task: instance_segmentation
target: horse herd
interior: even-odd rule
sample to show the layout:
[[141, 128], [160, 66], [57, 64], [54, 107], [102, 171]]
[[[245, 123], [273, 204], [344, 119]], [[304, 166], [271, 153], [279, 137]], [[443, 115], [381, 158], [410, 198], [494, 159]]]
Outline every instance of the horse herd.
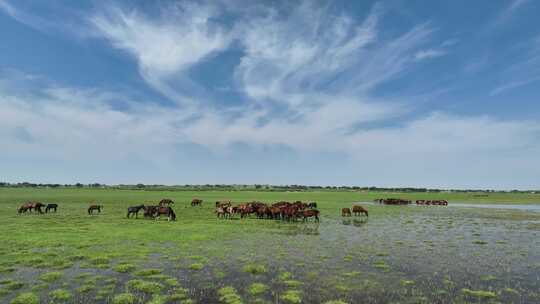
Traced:
[[[387, 205], [406, 205], [413, 204], [411, 200], [400, 199], [394, 198], [388, 198], [384, 199], [380, 198], [381, 199], [375, 199], [374, 202]], [[446, 206], [448, 205], [448, 201], [444, 200], [416, 200], [416, 205], [433, 205]]]
[[[313, 217], [318, 223], [320, 213], [315, 202], [307, 202], [297, 201], [293, 202], [281, 201], [271, 204], [255, 201], [235, 205], [230, 201], [215, 201], [215, 213], [218, 218], [225, 219], [232, 219], [238, 214], [242, 219], [253, 215], [260, 219], [269, 219], [289, 221], [295, 221], [299, 219], [306, 221]], [[170, 199], [163, 199], [156, 205], [143, 205], [131, 206], [127, 208], [127, 218], [138, 218], [139, 212], [142, 211], [145, 218], [159, 219], [162, 216], [166, 216], [168, 220], [176, 220], [176, 215], [172, 207], [175, 203]], [[57, 212], [58, 204], [53, 203], [47, 204], [39, 202], [27, 202], [18, 207], [18, 213], [21, 214], [34, 211], [40, 214], [44, 213], [42, 208], [45, 208], [45, 213]], [[363, 215], [368, 216], [368, 211], [363, 207], [359, 205], [353, 205], [352, 208], [343, 208], [340, 213], [343, 217]], [[405, 205], [412, 204], [412, 201], [402, 199], [389, 198], [385, 199], [376, 199], [375, 202], [387, 205]], [[417, 200], [416, 205], [440, 205], [445, 206], [449, 204], [446, 200]], [[101, 213], [104, 205], [92, 204], [87, 208], [87, 213], [91, 216], [94, 212]], [[191, 207], [202, 206], [203, 199], [194, 198], [191, 202]]]
[[40, 214], [42, 214], [43, 213], [42, 208], [45, 207], [45, 213], [49, 213], [51, 211], [57, 212], [58, 204], [52, 203], [46, 205], [42, 203], [38, 202], [28, 202], [21, 205], [18, 209], [18, 213], [20, 214], [28, 212], [32, 212], [33, 210]]
[[256, 201], [240, 204], [233, 206], [231, 201], [217, 201], [215, 204], [215, 212], [218, 218], [228, 219], [232, 219], [235, 215], [239, 214], [241, 218], [249, 217], [250, 215], [254, 215], [260, 219], [269, 219], [289, 221], [295, 221], [299, 219], [306, 221], [312, 217], [318, 222], [319, 220], [320, 211], [316, 209], [317, 205], [316, 202], [307, 202], [297, 201], [293, 202], [281, 201], [270, 205], [262, 202]]

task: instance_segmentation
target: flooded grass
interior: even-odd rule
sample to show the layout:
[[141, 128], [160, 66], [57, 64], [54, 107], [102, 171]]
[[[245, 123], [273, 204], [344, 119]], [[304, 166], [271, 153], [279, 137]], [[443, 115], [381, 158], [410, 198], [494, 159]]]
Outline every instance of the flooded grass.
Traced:
[[[102, 214], [90, 217], [84, 214], [87, 198], [76, 193], [54, 194], [55, 201], [64, 202], [58, 214], [17, 216], [14, 210], [21, 197], [0, 197], [0, 203], [7, 207], [0, 210], [0, 219], [11, 233], [0, 235], [0, 240], [5, 246], [0, 247], [0, 302], [9, 303], [266, 303], [540, 303], [540, 243], [538, 228], [540, 213], [511, 210], [432, 207], [410, 207], [369, 205], [370, 218], [339, 218], [339, 210], [357, 200], [355, 196], [307, 197], [318, 202], [322, 214], [321, 223], [289, 223], [251, 218], [230, 220], [215, 219], [210, 201], [238, 195], [237, 201], [256, 200], [301, 199], [312, 194], [272, 193], [253, 194], [247, 198], [245, 193], [198, 193], [205, 201], [202, 208], [190, 208], [191, 193], [100, 192], [96, 190], [95, 195], [108, 206]], [[171, 197], [176, 203], [177, 222], [124, 219], [125, 206], [144, 200]], [[45, 191], [41, 196], [53, 195]]]

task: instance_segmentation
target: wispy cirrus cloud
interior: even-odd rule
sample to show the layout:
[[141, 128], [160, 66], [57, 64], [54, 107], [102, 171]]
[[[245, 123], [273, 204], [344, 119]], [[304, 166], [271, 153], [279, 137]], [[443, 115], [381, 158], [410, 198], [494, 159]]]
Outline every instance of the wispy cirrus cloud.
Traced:
[[502, 71], [499, 83], [497, 86], [490, 91], [490, 95], [494, 96], [502, 93], [511, 90], [539, 81], [540, 81], [540, 36], [538, 36], [524, 44], [524, 51], [520, 52], [520, 56], [512, 63]]
[[184, 3], [180, 5], [167, 7], [167, 10], [162, 12], [161, 18], [157, 20], [150, 19], [136, 10], [125, 10], [118, 7], [113, 7], [91, 17], [90, 20], [97, 30], [117, 48], [129, 52], [137, 61], [141, 76], [153, 87], [166, 96], [180, 103], [185, 104], [193, 103], [193, 96], [189, 96], [189, 92], [184, 91], [182, 87], [197, 86], [185, 77], [185, 71], [207, 57], [227, 47], [231, 40], [230, 33], [226, 32], [219, 24], [212, 22], [211, 18], [217, 13], [212, 6], [189, 3]]
[[417, 52], [414, 56], [414, 58], [416, 61], [420, 61], [426, 59], [430, 59], [443, 56], [446, 55], [446, 51], [442, 50], [434, 49], [425, 49], [427, 50], [422, 50]]

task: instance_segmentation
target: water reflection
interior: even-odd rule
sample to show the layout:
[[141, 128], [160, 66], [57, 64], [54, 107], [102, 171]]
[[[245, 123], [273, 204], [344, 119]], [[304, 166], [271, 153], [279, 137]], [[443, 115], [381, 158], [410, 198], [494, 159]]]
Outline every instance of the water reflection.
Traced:
[[280, 228], [283, 234], [290, 235], [318, 235], [320, 234], [319, 229], [320, 224], [316, 222], [314, 223], [305, 223], [299, 224], [285, 225], [281, 227]]
[[348, 218], [346, 219], [342, 219], [342, 224], [348, 226], [352, 225], [351, 224], [356, 227], [361, 227], [367, 223], [368, 222], [368, 218], [362, 218], [358, 219], [356, 218], [352, 219]]

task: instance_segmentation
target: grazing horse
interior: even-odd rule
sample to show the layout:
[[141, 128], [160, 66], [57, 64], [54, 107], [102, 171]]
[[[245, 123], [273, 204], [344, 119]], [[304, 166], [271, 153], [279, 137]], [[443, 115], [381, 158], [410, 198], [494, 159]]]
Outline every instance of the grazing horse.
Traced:
[[303, 217], [303, 221], [307, 221], [309, 217], [314, 217], [317, 222], [319, 222], [319, 216], [320, 212], [316, 209], [309, 209], [301, 211], [300, 215]]
[[349, 208], [342, 208], [342, 212], [341, 213], [342, 217], [351, 216], [351, 209]]
[[355, 216], [361, 215], [362, 213], [366, 215], [367, 218], [368, 214], [368, 211], [366, 209], [359, 205], [354, 205], [352, 210]]
[[100, 212], [101, 214], [101, 209], [104, 207], [101, 205], [90, 205], [88, 209], [88, 211], [87, 209], [89, 215], [92, 215], [94, 210], [97, 210], [99, 214]]
[[144, 212], [144, 216], [145, 218], [149, 218], [153, 217], [153, 216], [158, 208], [160, 207], [158, 206], [144, 206], [143, 208]]
[[231, 201], [216, 201], [215, 205], [216, 209], [217, 207], [221, 207], [226, 208], [231, 206], [232, 205]]
[[57, 212], [58, 204], [52, 203], [51, 204], [47, 204], [46, 208], [45, 209], [45, 213], [47, 213], [51, 210], [54, 210], [55, 214]]
[[316, 208], [317, 208], [317, 203], [315, 202], [309, 202], [308, 204], [308, 208], [313, 208], [311, 209]]
[[221, 218], [225, 218], [226, 215], [225, 208], [220, 206], [218, 207], [216, 207], [215, 212], [218, 218], [223, 217]]
[[168, 219], [168, 221], [172, 221], [170, 220], [176, 221], [176, 215], [173, 210], [170, 206], [165, 206], [167, 207], [159, 207], [154, 209], [154, 211], [155, 211], [153, 215], [154, 219], [158, 220], [161, 216], [162, 215], [166, 215]]
[[142, 205], [128, 207], [127, 212], [127, 218], [130, 218], [134, 213], [135, 215], [135, 217], [138, 218], [138, 213], [141, 209], [145, 210], [145, 208], [144, 204], [140, 204]]
[[25, 203], [18, 208], [18, 212], [19, 214], [23, 213], [27, 213], [25, 212], [29, 211], [31, 212], [35, 205], [35, 203], [30, 202], [26, 202], [28, 203]]
[[202, 199], [194, 198], [191, 202], [191, 206], [201, 206], [203, 202], [203, 200]]
[[174, 205], [174, 203], [171, 199], [165, 198], [161, 200], [160, 200], [158, 205], [161, 207], [171, 207], [169, 206]]
[[44, 213], [43, 212], [41, 208], [46, 206], [42, 203], [38, 202], [26, 202], [28, 203], [24, 203], [18, 210], [18, 213], [26, 213], [26, 211], [28, 211], [32, 212], [32, 210], [34, 210], [38, 212], [40, 214]]
[[255, 209], [250, 206], [244, 206], [244, 207], [240, 209], [241, 218], [242, 218], [246, 217], [255, 212], [254, 210]]

